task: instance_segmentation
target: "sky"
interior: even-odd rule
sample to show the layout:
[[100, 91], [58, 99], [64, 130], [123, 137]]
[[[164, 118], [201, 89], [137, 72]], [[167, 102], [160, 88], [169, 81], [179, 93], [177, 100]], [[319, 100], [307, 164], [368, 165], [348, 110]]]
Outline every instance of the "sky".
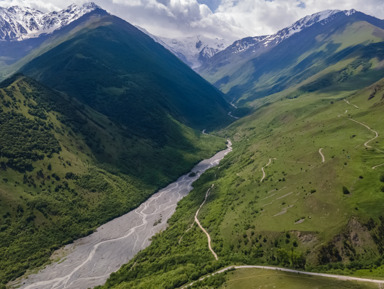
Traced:
[[[92, 0], [98, 5], [109, 12], [145, 29], [155, 35], [172, 38], [178, 38], [186, 36], [204, 35], [210, 37], [215, 37], [236, 40], [248, 36], [252, 36], [272, 34], [283, 28], [288, 26], [304, 16], [329, 9], [348, 10], [352, 8], [384, 20], [384, 0], [378, 0], [267, 0]], [[7, 7], [14, 5], [29, 6], [43, 11], [60, 10], [72, 3], [82, 4], [91, 0], [73, 0], [69, 1], [57, 0], [0, 0], [0, 6]]]

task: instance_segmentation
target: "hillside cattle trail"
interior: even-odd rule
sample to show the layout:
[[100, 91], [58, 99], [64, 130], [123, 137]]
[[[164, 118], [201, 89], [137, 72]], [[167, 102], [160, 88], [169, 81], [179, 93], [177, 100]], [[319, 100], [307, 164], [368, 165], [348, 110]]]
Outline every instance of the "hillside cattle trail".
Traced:
[[375, 169], [379, 167], [384, 166], [384, 162], [383, 164], [380, 164], [372, 167], [372, 169]]
[[215, 258], [217, 260], [218, 260], [218, 256], [217, 255], [212, 248], [211, 243], [211, 238], [208, 232], [203, 228], [198, 219], [198, 215], [201, 208], [202, 208], [206, 201], [209, 195], [210, 190], [214, 187], [214, 184], [212, 184], [212, 186], [207, 190], [204, 201], [203, 202], [200, 206], [198, 210], [196, 212], [195, 217], [195, 221], [202, 231], [206, 234], [208, 241], [208, 247], [211, 252]]
[[265, 179], [266, 175], [264, 168], [269, 166], [271, 163], [273, 159], [276, 160], [276, 158], [270, 158], [268, 162], [265, 166], [261, 168], [262, 173], [263, 173], [262, 177], [260, 181], [260, 183]]
[[[370, 139], [364, 143], [364, 146], [367, 148], [371, 148], [376, 150], [380, 152], [384, 152], [384, 151], [373, 147], [368, 144], [373, 141], [379, 137], [379, 133], [367, 125], [363, 123], [358, 121], [351, 118], [348, 119], [350, 120], [365, 127], [366, 128], [370, 131], [374, 133], [376, 135], [371, 139]], [[356, 105], [351, 104], [348, 100], [344, 99], [344, 100], [348, 105], [352, 105], [356, 108], [358, 109], [360, 108]], [[372, 169], [375, 169], [379, 167], [384, 166], [384, 163], [372, 167]]]
[[[368, 144], [374, 140], [379, 137], [379, 133], [371, 128], [367, 125], [363, 123], [358, 121], [351, 118], [348, 119], [363, 126], [375, 134], [375, 137], [371, 138], [373, 139], [370, 139], [364, 143], [364, 146], [368, 148], [374, 148]], [[383, 152], [382, 150], [376, 149], [377, 150], [381, 152]]]
[[349, 105], [353, 106], [357, 109], [359, 109], [359, 107], [357, 105], [351, 104], [348, 100], [344, 99], [345, 102]]
[[196, 281], [190, 283], [180, 288], [181, 289], [185, 289], [192, 286], [197, 282], [218, 274], [223, 273], [230, 270], [247, 269], [254, 269], [271, 270], [285, 272], [305, 275], [323, 277], [327, 278], [331, 278], [346, 281], [350, 281], [363, 282], [379, 284], [384, 284], [384, 280], [370, 279], [355, 277], [351, 277], [343, 275], [328, 274], [303, 271], [285, 268], [270, 266], [246, 265], [241, 265], [237, 266], [230, 266], [226, 267], [208, 275], [202, 277]]
[[322, 163], [326, 162], [325, 161], [325, 157], [323, 153], [322, 152], [323, 148], [320, 148], [319, 150], [319, 154], [320, 154], [322, 159]]
[[228, 116], [232, 117], [233, 119], [237, 120], [240, 118], [233, 115], [232, 114], [231, 110], [229, 113], [228, 111]]

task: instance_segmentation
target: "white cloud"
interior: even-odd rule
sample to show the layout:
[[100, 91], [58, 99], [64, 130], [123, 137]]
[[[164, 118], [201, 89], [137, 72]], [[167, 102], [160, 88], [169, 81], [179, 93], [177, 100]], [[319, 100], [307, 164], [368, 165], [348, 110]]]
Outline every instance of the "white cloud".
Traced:
[[[142, 26], [153, 34], [171, 37], [176, 37], [200, 34], [223, 37], [233, 40], [243, 37], [274, 33], [278, 30], [290, 25], [301, 17], [327, 9], [337, 9], [344, 10], [352, 8], [380, 18], [384, 18], [384, 0], [340, 0], [336, 1], [332, 0], [220, 0], [173, 0], [93, 0], [99, 5], [111, 13], [120, 17], [136, 25]], [[69, 3], [61, 0], [0, 0], [0, 6], [20, 5], [33, 7], [43, 11], [63, 9]], [[79, 5], [90, 1], [78, 0], [71, 0]], [[206, 5], [213, 1], [211, 7], [217, 7], [214, 12]]]
[[241, 27], [250, 35], [257, 35], [274, 33], [278, 30], [288, 26], [304, 16], [328, 9], [348, 10], [353, 8], [357, 10], [377, 17], [381, 19], [384, 18], [384, 2], [381, 0], [339, 0], [337, 1], [331, 0], [243, 0], [239, 1], [233, 0], [223, 0], [221, 6], [216, 10], [216, 14], [221, 18], [230, 21], [239, 27]]

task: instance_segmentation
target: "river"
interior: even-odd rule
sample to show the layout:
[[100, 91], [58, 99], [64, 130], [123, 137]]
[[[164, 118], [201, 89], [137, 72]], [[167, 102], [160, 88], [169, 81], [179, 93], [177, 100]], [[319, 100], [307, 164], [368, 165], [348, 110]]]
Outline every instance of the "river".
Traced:
[[192, 183], [199, 178], [202, 173], [208, 169], [217, 165], [232, 149], [230, 140], [228, 140], [227, 149], [219, 152], [209, 159], [204, 160], [197, 164], [189, 173], [182, 176], [176, 181], [170, 184], [153, 195], [136, 209], [99, 227], [93, 234], [77, 240], [71, 244], [67, 245], [59, 250], [60, 254], [66, 255], [60, 261], [50, 264], [36, 274], [30, 275], [26, 278], [21, 280], [17, 285], [25, 289], [85, 289], [104, 284], [111, 273], [117, 271], [122, 265], [127, 263], [141, 250], [149, 246], [151, 237], [167, 227], [167, 221], [175, 211], [178, 202], [192, 190]]

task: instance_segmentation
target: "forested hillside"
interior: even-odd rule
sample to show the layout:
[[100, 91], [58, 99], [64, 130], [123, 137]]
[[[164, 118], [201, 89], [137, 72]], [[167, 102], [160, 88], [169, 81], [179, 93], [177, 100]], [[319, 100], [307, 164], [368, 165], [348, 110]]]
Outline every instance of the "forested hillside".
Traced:
[[99, 225], [136, 207], [158, 189], [188, 170], [193, 164], [224, 146], [224, 141], [214, 137], [202, 134], [174, 121], [179, 130], [169, 137], [173, 137], [173, 141], [166, 145], [156, 147], [151, 140], [131, 135], [125, 128], [67, 95], [52, 90], [27, 77], [17, 75], [0, 84], [0, 134], [1, 138], [0, 151], [0, 210], [2, 214], [0, 220], [0, 281], [4, 283], [21, 275], [28, 269], [33, 269], [47, 262], [52, 252], [63, 245], [89, 233]]

